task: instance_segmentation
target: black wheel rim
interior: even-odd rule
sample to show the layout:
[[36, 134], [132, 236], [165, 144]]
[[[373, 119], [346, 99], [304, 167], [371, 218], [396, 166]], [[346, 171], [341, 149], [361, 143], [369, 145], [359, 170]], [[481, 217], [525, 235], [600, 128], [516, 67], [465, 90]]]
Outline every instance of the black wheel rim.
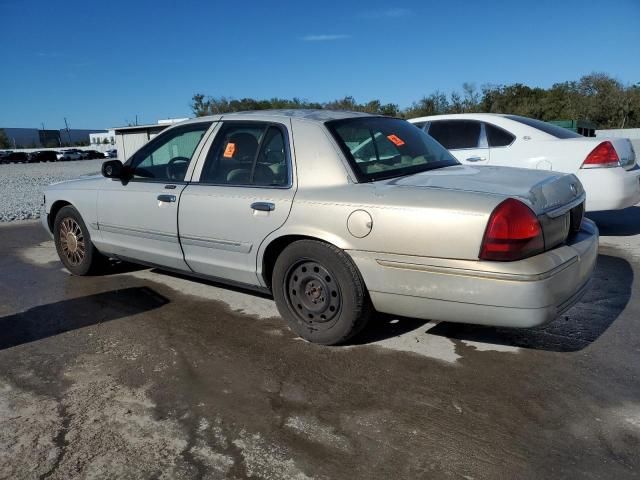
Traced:
[[334, 319], [340, 312], [342, 304], [339, 286], [333, 274], [324, 266], [314, 260], [302, 260], [290, 268], [286, 278], [286, 296], [291, 309], [295, 312], [298, 318], [308, 326], [320, 326]]

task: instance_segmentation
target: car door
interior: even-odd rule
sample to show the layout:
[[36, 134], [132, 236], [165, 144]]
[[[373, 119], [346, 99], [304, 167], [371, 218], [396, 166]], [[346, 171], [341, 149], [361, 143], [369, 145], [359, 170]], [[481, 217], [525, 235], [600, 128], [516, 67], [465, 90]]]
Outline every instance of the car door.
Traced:
[[472, 120], [432, 120], [428, 127], [427, 133], [451, 152], [461, 163], [466, 164], [481, 165], [490, 163], [490, 151], [488, 146], [483, 122]]
[[295, 191], [290, 139], [290, 123], [275, 123], [255, 121], [227, 121], [223, 120], [223, 124], [204, 148], [192, 181], [185, 189], [180, 200], [179, 224], [180, 238], [186, 261], [190, 268], [197, 273], [245, 284], [259, 285], [256, 270], [256, 257], [261, 242], [272, 232], [280, 227], [289, 215]]
[[171, 128], [138, 150], [125, 165], [130, 172], [128, 180], [105, 179], [105, 184], [99, 191], [97, 201], [97, 221], [103, 247], [108, 252], [118, 256], [137, 260], [149, 264], [188, 271], [178, 239], [177, 220], [178, 202], [180, 195], [186, 184], [185, 177], [204, 135], [211, 126], [212, 122], [197, 122]]

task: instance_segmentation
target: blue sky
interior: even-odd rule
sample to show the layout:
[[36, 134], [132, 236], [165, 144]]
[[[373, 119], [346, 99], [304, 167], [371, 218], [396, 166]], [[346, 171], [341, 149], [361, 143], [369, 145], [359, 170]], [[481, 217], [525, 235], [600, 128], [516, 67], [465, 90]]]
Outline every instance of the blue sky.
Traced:
[[174, 0], [97, 2], [93, 0], [0, 0], [0, 126], [62, 128], [66, 116], [72, 128], [107, 128], [138, 119], [139, 123], [154, 123], [158, 118], [190, 116], [190, 98], [196, 91], [215, 96], [266, 98], [295, 96], [309, 100], [325, 101], [352, 94], [359, 102], [376, 98], [405, 107], [430, 92], [460, 90], [462, 82], [505, 84], [517, 82], [544, 87], [595, 71], [607, 72], [626, 84], [640, 82], [640, 0], [576, 1], [572, 0], [502, 1], [409, 1], [397, 3], [381, 1], [209, 1]]

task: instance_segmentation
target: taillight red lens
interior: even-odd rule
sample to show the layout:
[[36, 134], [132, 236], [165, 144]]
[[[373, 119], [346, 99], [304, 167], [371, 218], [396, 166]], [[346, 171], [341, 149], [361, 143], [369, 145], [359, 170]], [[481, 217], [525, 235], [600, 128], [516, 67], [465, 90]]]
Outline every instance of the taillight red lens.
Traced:
[[483, 260], [504, 261], [510, 261], [522, 259], [544, 251], [544, 241], [541, 226], [533, 211], [520, 201], [513, 199], [507, 199], [497, 206], [491, 215], [485, 233], [479, 257]]
[[612, 167], [619, 166], [619, 158], [615, 149], [610, 141], [604, 141], [591, 151], [583, 163], [582, 168], [607, 167]]

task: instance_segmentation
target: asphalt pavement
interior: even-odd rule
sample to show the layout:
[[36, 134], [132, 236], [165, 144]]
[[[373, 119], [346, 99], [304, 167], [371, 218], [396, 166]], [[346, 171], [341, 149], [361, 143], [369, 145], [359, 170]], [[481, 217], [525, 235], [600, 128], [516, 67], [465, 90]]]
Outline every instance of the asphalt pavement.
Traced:
[[57, 259], [53, 243], [37, 222], [23, 222], [0, 225], [0, 478], [150, 478], [189, 479], [206, 478], [383, 479], [452, 478], [456, 479], [537, 478], [621, 479], [640, 478], [640, 300], [640, 206], [618, 214], [597, 217], [603, 233], [596, 274], [590, 290], [581, 303], [544, 328], [526, 330], [502, 329], [378, 316], [367, 332], [345, 347], [321, 347], [299, 340], [287, 328], [269, 298], [159, 271], [119, 264], [102, 277], [71, 277]]

